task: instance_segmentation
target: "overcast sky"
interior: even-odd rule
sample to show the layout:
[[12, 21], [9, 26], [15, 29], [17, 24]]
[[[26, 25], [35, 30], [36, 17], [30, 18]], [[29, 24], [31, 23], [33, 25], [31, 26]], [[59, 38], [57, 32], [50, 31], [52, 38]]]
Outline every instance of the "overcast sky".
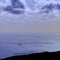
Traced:
[[[24, 15], [24, 14], [23, 15], [14, 15], [14, 14], [11, 14], [7, 12], [2, 11], [2, 9], [0, 9], [0, 32], [60, 32], [60, 17], [59, 17], [59, 12], [57, 10], [54, 10], [53, 12], [51, 12], [51, 15], [47, 14], [46, 15], [43, 14], [42, 16], [41, 14], [30, 14], [30, 15], [28, 13]], [[3, 0], [4, 3], [5, 1]], [[24, 0], [23, 0], [24, 1]], [[40, 0], [39, 0], [40, 1]], [[42, 0], [41, 0], [42, 1]], [[45, 1], [45, 0], [44, 0]], [[51, 0], [52, 1], [52, 0]], [[44, 2], [45, 3], [45, 2]], [[53, 14], [52, 14], [53, 13]], [[49, 15], [49, 16], [48, 15]]]
[[0, 19], [0, 32], [60, 32], [60, 18], [58, 17], [53, 16], [55, 17], [48, 16], [50, 17], [47, 16], [49, 15], [44, 16], [40, 15], [29, 15], [25, 16], [27, 15], [18, 16], [14, 15], [9, 15], [11, 16], [7, 15], [3, 16], [1, 14]]

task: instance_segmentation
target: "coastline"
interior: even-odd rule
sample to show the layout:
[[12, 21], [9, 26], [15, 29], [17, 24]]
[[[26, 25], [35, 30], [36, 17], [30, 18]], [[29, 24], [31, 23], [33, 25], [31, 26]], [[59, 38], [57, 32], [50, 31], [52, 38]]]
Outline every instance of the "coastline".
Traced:
[[13, 56], [1, 59], [2, 60], [15, 60], [19, 59], [20, 60], [20, 59], [24, 60], [28, 60], [31, 59], [29, 60], [36, 59], [36, 60], [39, 59], [37, 60], [44, 59], [57, 59], [55, 58], [60, 59], [60, 51], [55, 51], [57, 52], [48, 52], [36, 53], [31, 54], [27, 55], [19, 56]]

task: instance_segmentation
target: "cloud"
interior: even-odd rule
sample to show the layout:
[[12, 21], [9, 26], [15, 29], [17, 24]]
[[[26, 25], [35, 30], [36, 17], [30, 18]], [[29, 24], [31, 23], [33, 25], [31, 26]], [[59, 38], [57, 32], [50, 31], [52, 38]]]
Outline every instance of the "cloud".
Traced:
[[13, 14], [17, 14], [18, 15], [24, 13], [24, 10], [16, 10], [14, 9], [10, 6], [6, 6], [3, 10]]

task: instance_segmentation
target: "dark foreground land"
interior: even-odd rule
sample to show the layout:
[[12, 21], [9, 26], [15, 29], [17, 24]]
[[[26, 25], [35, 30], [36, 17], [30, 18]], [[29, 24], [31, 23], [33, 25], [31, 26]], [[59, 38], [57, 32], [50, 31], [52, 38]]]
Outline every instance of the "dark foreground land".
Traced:
[[0, 59], [1, 60], [40, 60], [45, 59], [43, 60], [48, 59], [56, 59], [57, 57], [57, 60], [60, 60], [60, 51], [56, 52], [49, 52], [37, 53], [32, 54], [28, 55], [18, 56], [6, 57], [8, 58]]

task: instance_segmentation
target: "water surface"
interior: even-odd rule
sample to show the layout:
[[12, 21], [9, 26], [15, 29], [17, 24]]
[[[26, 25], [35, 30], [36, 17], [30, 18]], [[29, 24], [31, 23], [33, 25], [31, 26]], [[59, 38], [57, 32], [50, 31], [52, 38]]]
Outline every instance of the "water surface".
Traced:
[[42, 34], [40, 33], [38, 34], [39, 33], [35, 34], [34, 33], [32, 34], [17, 33], [2, 33], [4, 34], [0, 33], [0, 58], [5, 58], [10, 56], [23, 55], [32, 53], [41, 52], [45, 52], [46, 51], [51, 52], [56, 51], [60, 51], [60, 34]]

